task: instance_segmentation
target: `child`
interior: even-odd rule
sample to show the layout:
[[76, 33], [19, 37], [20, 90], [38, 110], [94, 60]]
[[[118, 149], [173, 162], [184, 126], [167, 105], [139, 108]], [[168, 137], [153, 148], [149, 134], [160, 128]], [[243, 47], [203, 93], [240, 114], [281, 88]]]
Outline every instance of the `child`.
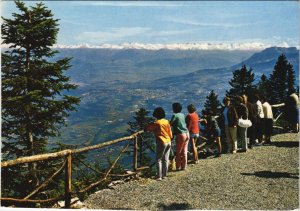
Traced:
[[196, 142], [199, 137], [199, 124], [198, 126], [199, 121], [199, 117], [197, 113], [195, 112], [196, 110], [195, 106], [193, 104], [189, 104], [191, 105], [188, 105], [187, 109], [189, 113], [186, 117], [185, 119], [189, 132], [191, 144], [192, 144], [193, 154], [194, 163], [197, 163], [198, 161], [198, 153], [196, 145]]
[[211, 111], [205, 111], [203, 112], [204, 116], [205, 120], [204, 119], [205, 127], [205, 131], [208, 138], [209, 139], [213, 138], [212, 139], [217, 143], [218, 150], [218, 154], [214, 157], [220, 157], [221, 155], [222, 148], [221, 144], [220, 135], [221, 137], [221, 132], [217, 122]]
[[185, 170], [185, 169], [187, 165], [187, 150], [189, 138], [189, 132], [186, 126], [184, 114], [180, 113], [182, 109], [182, 107], [180, 103], [174, 103], [172, 106], [174, 114], [173, 115], [170, 122], [171, 122], [171, 126], [173, 127], [173, 132], [175, 136], [176, 134], [176, 170]]
[[154, 133], [156, 140], [156, 152], [157, 174], [157, 180], [160, 181], [166, 177], [167, 176], [168, 168], [169, 157], [171, 146], [172, 133], [170, 124], [168, 120], [164, 119], [165, 117], [165, 112], [163, 108], [159, 107], [154, 110], [153, 115], [157, 120], [153, 123], [147, 126], [146, 130], [148, 131], [152, 131]]

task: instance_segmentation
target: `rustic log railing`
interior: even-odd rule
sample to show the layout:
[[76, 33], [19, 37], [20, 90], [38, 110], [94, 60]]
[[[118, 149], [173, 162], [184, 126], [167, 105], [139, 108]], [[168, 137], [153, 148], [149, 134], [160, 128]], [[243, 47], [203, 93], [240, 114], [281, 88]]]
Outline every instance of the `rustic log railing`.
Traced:
[[[129, 136], [110, 141], [95, 145], [77, 149], [70, 149], [59, 151], [59, 152], [43, 154], [26, 157], [18, 158], [18, 159], [1, 162], [1, 168], [6, 168], [14, 166], [20, 164], [36, 162], [41, 161], [46, 161], [51, 159], [55, 159], [65, 157], [65, 160], [60, 168], [55, 171], [50, 177], [44, 180], [44, 182], [37, 187], [29, 194], [22, 199], [12, 198], [0, 198], [1, 202], [2, 201], [21, 203], [42, 203], [53, 202], [58, 201], [64, 199], [65, 203], [65, 208], [70, 208], [71, 204], [71, 200], [72, 196], [77, 194], [72, 192], [72, 155], [87, 152], [93, 150], [99, 149], [116, 144], [121, 142], [128, 141], [133, 141], [133, 172], [128, 174], [121, 175], [111, 174], [110, 173], [115, 166], [122, 155], [130, 145], [128, 144], [122, 149], [118, 156], [105, 173], [98, 171], [82, 161], [77, 158], [74, 159], [78, 160], [87, 167], [92, 170], [104, 175], [102, 179], [98, 181], [93, 183], [79, 191], [76, 193], [83, 193], [98, 185], [102, 182], [106, 180], [109, 175], [118, 176], [128, 176], [136, 174], [141, 170], [149, 168], [150, 167], [138, 167], [138, 135], [142, 138], [141, 134], [145, 132], [143, 130], [133, 134]], [[41, 200], [33, 199], [29, 199], [37, 193], [43, 188], [47, 186], [52, 179], [65, 169], [65, 180], [64, 182], [65, 186], [64, 195], [53, 198]]]

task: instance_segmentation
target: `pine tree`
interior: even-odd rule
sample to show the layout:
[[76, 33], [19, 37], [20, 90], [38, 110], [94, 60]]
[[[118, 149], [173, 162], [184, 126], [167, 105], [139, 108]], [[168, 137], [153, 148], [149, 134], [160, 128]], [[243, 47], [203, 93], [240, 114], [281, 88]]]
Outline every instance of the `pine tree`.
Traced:
[[274, 67], [274, 70], [270, 76], [270, 103], [272, 104], [281, 103], [285, 101], [285, 100], [290, 94], [295, 92], [295, 73], [292, 66], [287, 60], [286, 56], [282, 53], [278, 58], [278, 59]]
[[219, 100], [218, 99], [218, 95], [215, 94], [214, 90], [213, 90], [208, 94], [210, 95], [206, 96], [206, 100], [204, 104], [204, 110], [203, 108], [202, 113], [206, 111], [207, 113], [207, 111], [211, 111], [213, 114], [214, 115], [219, 115], [220, 110], [221, 108], [221, 104]]
[[288, 95], [290, 95], [296, 92], [295, 83], [296, 79], [295, 74], [295, 70], [294, 72], [293, 67], [289, 62], [287, 72], [287, 83]]
[[[144, 138], [139, 137], [138, 141], [139, 155], [139, 165], [149, 165], [151, 160], [151, 159], [149, 155], [149, 149], [154, 152], [154, 142], [149, 142], [150, 139], [154, 139], [151, 133], [146, 132], [141, 136]], [[149, 117], [149, 111], [148, 111], [144, 108], [140, 108], [136, 113], [135, 111], [135, 116], [133, 117], [135, 121], [132, 121], [128, 122], [129, 127], [131, 127], [127, 130], [132, 134], [145, 129], [145, 127], [149, 124], [155, 120], [151, 117]]]
[[261, 78], [257, 85], [257, 90], [260, 95], [265, 96], [269, 101], [268, 96], [270, 96], [270, 83], [266, 75], [263, 74], [261, 77]]
[[253, 84], [254, 80], [254, 72], [253, 74], [252, 69], [251, 67], [249, 71], [246, 66], [247, 65], [243, 65], [241, 69], [236, 69], [238, 70], [233, 71], [233, 79], [230, 80], [229, 83], [230, 84], [232, 88], [228, 91], [226, 91], [227, 95], [232, 97], [234, 96], [246, 94], [248, 96], [252, 95], [253, 91], [254, 91], [255, 87]]
[[132, 134], [144, 129], [149, 123], [153, 121], [153, 118], [151, 117], [149, 117], [149, 111], [148, 111], [144, 108], [140, 108], [136, 113], [135, 111], [135, 116], [133, 117], [135, 121], [132, 121], [128, 122], [128, 124], [130, 127], [130, 129], [128, 131]]
[[[70, 68], [70, 58], [64, 58], [57, 61], [50, 61], [57, 52], [50, 48], [55, 44], [58, 31], [58, 20], [53, 18], [52, 12], [45, 7], [43, 3], [38, 3], [34, 6], [28, 8], [22, 1], [16, 1], [16, 6], [20, 13], [12, 13], [13, 19], [7, 19], [2, 17], [3, 21], [1, 30], [2, 34], [2, 44], [7, 44], [10, 48], [1, 54], [2, 62], [1, 66], [2, 70], [2, 144], [3, 160], [43, 153], [46, 149], [47, 141], [48, 137], [59, 135], [59, 129], [65, 125], [65, 120], [69, 115], [71, 111], [75, 111], [80, 99], [73, 96], [67, 95], [67, 91], [75, 89], [76, 85], [69, 83], [69, 77], [65, 76], [63, 72]], [[36, 176], [36, 168], [34, 164], [30, 164], [28, 169], [31, 175]], [[28, 191], [26, 186], [22, 186], [20, 192], [24, 192]], [[35, 181], [30, 185], [36, 185], [39, 181]], [[25, 179], [26, 174], [22, 172]], [[26, 178], [29, 181], [33, 180]]]
[[2, 137], [5, 137], [4, 148], [10, 141], [10, 145], [25, 151], [24, 155], [31, 155], [43, 152], [47, 138], [59, 134], [59, 126], [63, 125], [70, 112], [75, 110], [75, 105], [79, 104], [79, 98], [67, 95], [64, 91], [75, 89], [75, 85], [69, 83], [69, 77], [64, 76], [64, 71], [70, 68], [68, 57], [55, 62], [50, 62], [45, 60], [54, 56], [57, 52], [51, 49], [51, 45], [55, 44], [58, 31], [58, 20], [53, 19], [53, 14], [41, 2], [34, 7], [27, 8], [24, 3], [16, 0], [16, 6], [20, 10], [20, 14], [13, 14], [14, 19], [7, 19], [3, 18], [2, 31], [2, 35], [3, 43], [10, 45], [9, 50], [2, 54], [2, 94], [3, 98], [2, 103]]

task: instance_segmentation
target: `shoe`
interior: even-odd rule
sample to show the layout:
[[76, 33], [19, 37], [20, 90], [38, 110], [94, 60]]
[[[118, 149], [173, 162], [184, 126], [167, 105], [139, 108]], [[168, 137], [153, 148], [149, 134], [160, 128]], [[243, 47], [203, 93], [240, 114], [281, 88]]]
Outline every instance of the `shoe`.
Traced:
[[157, 178], [156, 181], [162, 181], [162, 178]]
[[233, 153], [231, 154], [236, 154], [238, 152], [235, 150], [231, 152]]
[[259, 142], [259, 143], [254, 144], [254, 146], [262, 146], [262, 143]]

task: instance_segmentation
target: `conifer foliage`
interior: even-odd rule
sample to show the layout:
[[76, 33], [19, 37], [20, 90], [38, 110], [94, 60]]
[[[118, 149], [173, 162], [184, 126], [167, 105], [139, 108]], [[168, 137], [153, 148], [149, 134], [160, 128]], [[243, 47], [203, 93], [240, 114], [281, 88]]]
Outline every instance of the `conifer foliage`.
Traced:
[[247, 65], [243, 65], [241, 69], [236, 69], [238, 70], [233, 71], [233, 77], [229, 82], [229, 83], [232, 88], [228, 91], [226, 91], [227, 95], [232, 96], [234, 96], [246, 94], [248, 96], [252, 94], [255, 87], [253, 84], [254, 80], [254, 73], [252, 72], [252, 68], [251, 68], [248, 70], [246, 66]]
[[13, 158], [23, 156], [27, 156], [44, 152], [47, 140], [47, 137], [59, 134], [59, 129], [64, 123], [70, 112], [75, 110], [81, 99], [68, 95], [66, 91], [75, 89], [76, 85], [69, 83], [69, 77], [65, 76], [63, 72], [70, 68], [70, 58], [64, 58], [54, 62], [48, 61], [58, 52], [50, 48], [55, 44], [58, 31], [58, 20], [53, 18], [52, 12], [45, 7], [43, 3], [39, 3], [32, 7], [28, 7], [22, 2], [16, 1], [16, 6], [20, 13], [14, 13], [12, 19], [3, 18], [2, 33], [3, 44], [10, 46], [8, 50], [1, 54], [2, 58], [2, 137], [4, 137], [2, 152], [9, 152], [9, 156]]
[[278, 59], [274, 67], [274, 70], [270, 76], [270, 81], [269, 79], [270, 87], [270, 101], [271, 103], [275, 103], [284, 102], [287, 97], [291, 94], [295, 92], [295, 71], [293, 70], [293, 66], [289, 63], [285, 55], [281, 54], [278, 58]]
[[257, 92], [262, 96], [269, 96], [271, 91], [270, 88], [270, 83], [266, 75], [264, 73], [261, 77], [261, 78], [257, 85]]
[[[139, 153], [139, 165], [149, 165], [151, 161], [151, 157], [149, 155], [149, 150], [154, 151], [154, 141], [150, 141], [153, 139], [152, 133], [147, 132], [142, 134], [143, 138], [139, 137], [138, 143]], [[127, 122], [130, 128], [127, 130], [132, 134], [145, 129], [147, 125], [154, 121], [154, 118], [150, 117], [149, 116], [149, 111], [148, 111], [144, 108], [140, 108], [139, 110], [135, 112], [134, 121]]]
[[204, 106], [204, 110], [203, 108], [202, 113], [206, 111], [210, 111], [214, 114], [212, 115], [218, 115], [220, 111], [221, 107], [221, 104], [219, 100], [218, 101], [218, 96], [214, 91], [213, 89], [209, 94], [210, 95], [206, 96], [206, 100]]
[[[76, 97], [68, 95], [68, 91], [76, 88], [77, 86], [70, 83], [69, 77], [65, 76], [64, 72], [70, 68], [70, 58], [63, 58], [53, 62], [53, 56], [58, 52], [50, 48], [55, 44], [58, 31], [58, 20], [53, 18], [52, 12], [46, 8], [43, 3], [38, 3], [34, 6], [28, 8], [22, 1], [16, 1], [15, 3], [19, 13], [12, 13], [12, 19], [3, 18], [1, 30], [2, 36], [2, 44], [9, 46], [5, 52], [1, 53], [2, 87], [2, 160], [13, 159], [20, 157], [29, 156], [46, 152], [47, 140], [49, 137], [58, 135], [61, 127], [65, 125], [65, 120], [69, 115], [71, 111], [75, 111], [80, 99]], [[11, 195], [23, 197], [40, 184], [41, 175], [46, 176], [47, 172], [52, 170], [50, 163], [41, 164], [33, 163], [26, 165], [18, 165], [11, 168], [5, 168], [1, 170], [2, 177], [1, 184], [1, 190], [2, 196], [11, 196]], [[22, 206], [33, 206], [27, 204]], [[39, 194], [35, 197], [41, 197]]]

